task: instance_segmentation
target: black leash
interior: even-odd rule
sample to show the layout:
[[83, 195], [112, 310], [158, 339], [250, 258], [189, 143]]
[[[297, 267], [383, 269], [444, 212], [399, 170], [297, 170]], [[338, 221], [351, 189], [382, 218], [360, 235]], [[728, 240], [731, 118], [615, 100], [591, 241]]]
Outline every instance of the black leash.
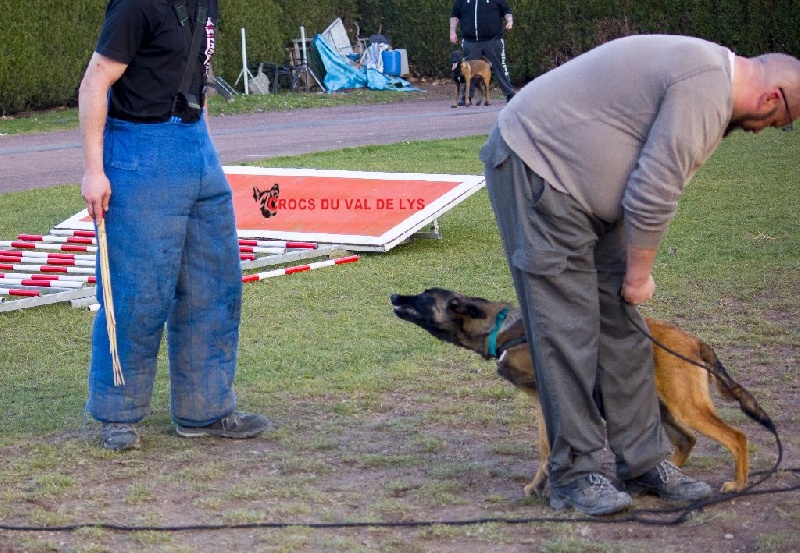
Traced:
[[[623, 514], [605, 516], [539, 517], [512, 518], [508, 517], [482, 517], [470, 519], [447, 520], [373, 521], [338, 522], [323, 523], [317, 522], [261, 522], [234, 524], [194, 524], [167, 526], [140, 526], [109, 523], [81, 523], [58, 526], [10, 525], [0, 524], [0, 530], [24, 532], [70, 532], [86, 529], [101, 529], [119, 532], [174, 532], [264, 529], [305, 528], [321, 530], [328, 529], [369, 528], [416, 528], [436, 526], [462, 527], [494, 523], [511, 525], [543, 523], [579, 523], [612, 524], [638, 523], [648, 525], [671, 526], [683, 523], [690, 514], [707, 506], [725, 502], [743, 495], [757, 495], [787, 493], [800, 489], [800, 484], [792, 486], [720, 495], [677, 508], [656, 510], [636, 510]], [[667, 515], [676, 514], [673, 518], [659, 519], [652, 516], [659, 514]], [[783, 470], [800, 475], [800, 468]]]

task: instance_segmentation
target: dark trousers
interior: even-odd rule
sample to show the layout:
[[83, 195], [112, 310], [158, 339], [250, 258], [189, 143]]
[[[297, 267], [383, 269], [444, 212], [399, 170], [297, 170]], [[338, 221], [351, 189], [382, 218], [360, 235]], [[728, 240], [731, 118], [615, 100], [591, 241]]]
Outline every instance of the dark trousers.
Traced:
[[[462, 48], [465, 60], [473, 60], [485, 57], [491, 62], [493, 74], [497, 83], [505, 96], [512, 96], [516, 93], [511, 82], [506, 60], [506, 55], [504, 39], [501, 37], [496, 39], [481, 41], [474, 41], [462, 40]], [[471, 97], [473, 88], [471, 88]]]
[[602, 453], [607, 441], [616, 458], [619, 479], [637, 477], [662, 461], [671, 449], [660, 425], [659, 404], [655, 385], [651, 343], [629, 321], [628, 316], [644, 328], [643, 320], [635, 308], [621, 302], [620, 291], [627, 261], [622, 222], [607, 223], [586, 212], [572, 197], [556, 190], [528, 168], [508, 147], [495, 129], [480, 155], [485, 164], [486, 184], [508, 260], [527, 332], [551, 448], [551, 485], [563, 486], [589, 473], [601, 473]]

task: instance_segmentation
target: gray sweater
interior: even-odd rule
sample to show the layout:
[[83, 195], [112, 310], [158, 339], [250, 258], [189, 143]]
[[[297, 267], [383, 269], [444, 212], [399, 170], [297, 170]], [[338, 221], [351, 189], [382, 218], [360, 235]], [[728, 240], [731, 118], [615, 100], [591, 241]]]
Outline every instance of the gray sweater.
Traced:
[[624, 216], [627, 244], [644, 249], [656, 249], [676, 210], [678, 197], [695, 172], [710, 156], [719, 144], [730, 120], [732, 109], [732, 94], [730, 53], [727, 48], [700, 39], [678, 36], [650, 35], [627, 37], [611, 41], [531, 81], [499, 115], [498, 126], [504, 141], [530, 168], [558, 190], [571, 195], [590, 213], [608, 222], [613, 222]]

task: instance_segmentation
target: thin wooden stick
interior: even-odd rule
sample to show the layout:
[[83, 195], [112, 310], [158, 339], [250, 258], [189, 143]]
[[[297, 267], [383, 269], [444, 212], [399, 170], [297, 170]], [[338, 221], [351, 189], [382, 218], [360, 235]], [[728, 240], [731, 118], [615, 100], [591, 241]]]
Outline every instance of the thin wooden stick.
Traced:
[[101, 279], [103, 290], [104, 307], [106, 312], [106, 316], [107, 330], [109, 338], [114, 377], [114, 385], [118, 386], [126, 384], [124, 378], [118, 352], [113, 300], [111, 285], [108, 250], [104, 218], [101, 216], [98, 225], [98, 244], [100, 259]]

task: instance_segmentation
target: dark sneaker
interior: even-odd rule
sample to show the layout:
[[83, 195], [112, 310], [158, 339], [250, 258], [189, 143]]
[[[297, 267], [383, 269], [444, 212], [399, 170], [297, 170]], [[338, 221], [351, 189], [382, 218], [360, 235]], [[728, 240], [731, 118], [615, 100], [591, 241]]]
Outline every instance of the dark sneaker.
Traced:
[[183, 437], [200, 437], [207, 436], [240, 439], [252, 438], [273, 427], [272, 422], [265, 416], [257, 414], [250, 414], [238, 412], [234, 412], [209, 425], [201, 427], [190, 427], [176, 424], [176, 433]]
[[672, 501], [695, 501], [707, 497], [712, 494], [712, 488], [707, 484], [684, 475], [672, 462], [665, 460], [654, 468], [639, 476], [625, 482], [626, 489], [633, 492], [657, 494], [662, 499]]
[[101, 437], [102, 435], [102, 446], [106, 449], [112, 451], [122, 451], [140, 448], [140, 439], [138, 434], [137, 425], [130, 423], [115, 423], [107, 422], [102, 424]]
[[618, 491], [608, 479], [599, 474], [591, 474], [567, 485], [559, 487], [551, 486], [550, 507], [558, 510], [570, 507], [589, 515], [603, 515], [617, 512], [629, 507], [633, 500], [627, 493]]

